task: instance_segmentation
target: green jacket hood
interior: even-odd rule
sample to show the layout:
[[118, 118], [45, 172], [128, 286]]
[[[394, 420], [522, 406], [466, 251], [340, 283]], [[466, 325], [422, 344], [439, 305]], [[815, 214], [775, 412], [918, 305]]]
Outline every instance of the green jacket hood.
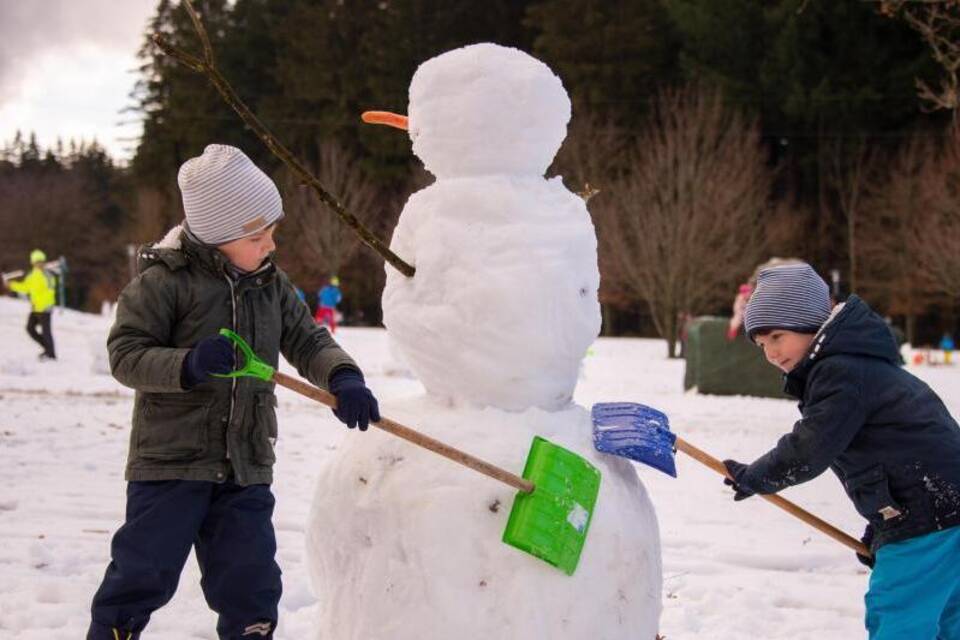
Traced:
[[[185, 267], [192, 261], [216, 276], [229, 272], [230, 262], [223, 253], [213, 246], [204, 244], [192, 236], [185, 222], [170, 229], [160, 241], [140, 248], [137, 263], [138, 273], [142, 273], [147, 269], [159, 263], [165, 264], [169, 269], [174, 271]], [[273, 265], [270, 258], [264, 268]]]

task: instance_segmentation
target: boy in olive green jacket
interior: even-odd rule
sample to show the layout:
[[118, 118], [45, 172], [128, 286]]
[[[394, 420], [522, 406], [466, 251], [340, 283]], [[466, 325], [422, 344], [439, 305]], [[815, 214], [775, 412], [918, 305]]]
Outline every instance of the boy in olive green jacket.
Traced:
[[271, 518], [275, 499], [270, 490], [277, 432], [275, 384], [252, 378], [219, 379], [211, 374], [231, 372], [237, 365], [233, 345], [217, 333], [224, 326], [242, 336], [262, 359], [276, 367], [280, 352], [307, 379], [338, 397], [337, 417], [351, 428], [380, 420], [377, 401], [364, 383], [362, 372], [324, 329], [316, 325], [288, 279], [272, 262], [274, 228], [283, 215], [281, 198], [273, 182], [237, 148], [210, 144], [201, 156], [186, 161], [178, 175], [187, 220], [158, 244], [139, 250], [139, 276], [124, 289], [107, 343], [114, 377], [136, 391], [126, 475], [128, 490], [126, 522], [113, 537], [111, 562], [93, 602], [88, 640], [137, 639], [153, 612], [171, 599], [190, 549], [194, 547], [203, 577], [201, 584], [209, 606], [219, 614], [217, 629], [220, 639], [273, 637], [281, 588], [280, 571], [274, 559], [276, 544]]

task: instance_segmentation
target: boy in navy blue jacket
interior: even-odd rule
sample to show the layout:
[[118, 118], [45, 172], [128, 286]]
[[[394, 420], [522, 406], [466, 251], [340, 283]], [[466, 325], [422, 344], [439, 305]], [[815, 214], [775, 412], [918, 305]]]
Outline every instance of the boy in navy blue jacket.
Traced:
[[809, 265], [800, 263], [762, 270], [745, 312], [745, 326], [748, 336], [763, 349], [766, 359], [785, 373], [785, 391], [798, 399], [802, 417], [775, 447], [749, 465], [726, 459], [737, 501], [757, 493], [768, 494], [811, 480], [830, 467], [839, 478], [857, 509], [869, 522], [863, 541], [870, 545], [873, 557], [860, 559], [873, 566], [866, 602], [866, 624], [871, 640], [960, 640], [960, 429], [938, 396], [923, 382], [901, 368], [897, 344], [883, 320], [855, 295], [831, 310], [828, 286]]

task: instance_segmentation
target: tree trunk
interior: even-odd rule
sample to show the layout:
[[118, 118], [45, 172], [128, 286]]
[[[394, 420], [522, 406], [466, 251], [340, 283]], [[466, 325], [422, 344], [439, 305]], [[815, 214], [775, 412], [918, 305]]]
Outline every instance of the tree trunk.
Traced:
[[856, 293], [857, 289], [857, 264], [856, 253], [855, 230], [855, 221], [856, 217], [855, 210], [850, 210], [847, 218], [848, 226], [848, 251], [850, 267], [849, 272], [849, 293]]
[[666, 327], [667, 328], [668, 356], [671, 359], [676, 359], [677, 357], [678, 330], [679, 324], [676, 310], [672, 311]]

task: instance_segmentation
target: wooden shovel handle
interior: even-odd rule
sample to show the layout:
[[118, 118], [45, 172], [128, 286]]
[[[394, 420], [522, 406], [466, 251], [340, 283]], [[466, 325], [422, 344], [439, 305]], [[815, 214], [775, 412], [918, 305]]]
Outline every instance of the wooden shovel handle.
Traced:
[[[387, 418], [381, 418], [380, 422], [373, 422], [372, 425], [378, 428], [438, 454], [525, 493], [532, 493], [536, 485], [523, 478], [394, 421]], [[337, 405], [335, 396], [326, 391], [276, 370], [273, 374], [273, 380], [278, 384], [312, 399], [334, 409]]]
[[[858, 553], [867, 557], [871, 557], [872, 553], [863, 543], [777, 494], [756, 494], [784, 510]], [[675, 444], [676, 448], [681, 451], [724, 476], [733, 480], [722, 462], [677, 436]]]

